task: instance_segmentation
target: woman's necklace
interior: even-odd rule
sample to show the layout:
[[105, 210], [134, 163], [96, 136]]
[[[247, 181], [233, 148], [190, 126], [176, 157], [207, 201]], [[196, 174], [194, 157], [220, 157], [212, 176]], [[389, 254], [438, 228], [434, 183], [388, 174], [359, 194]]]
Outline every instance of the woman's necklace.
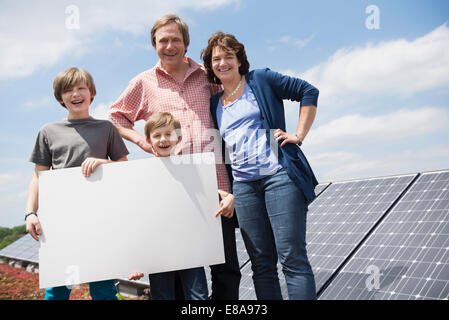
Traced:
[[243, 76], [242, 75], [237, 86], [233, 92], [229, 94], [226, 94], [226, 98], [232, 97], [239, 89], [242, 81]]

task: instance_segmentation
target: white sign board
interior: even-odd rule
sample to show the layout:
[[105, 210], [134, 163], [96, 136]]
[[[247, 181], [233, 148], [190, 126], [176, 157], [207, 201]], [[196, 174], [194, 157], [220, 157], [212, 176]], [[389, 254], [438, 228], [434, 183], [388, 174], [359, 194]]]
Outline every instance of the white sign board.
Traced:
[[39, 179], [39, 217], [43, 232], [40, 240], [39, 261], [39, 276], [41, 288], [90, 282], [109, 279], [124, 278], [137, 271], [141, 271], [145, 274], [176, 270], [221, 263], [225, 263], [221, 223], [221, 219], [214, 216], [219, 206], [214, 156], [213, 152], [164, 158], [153, 158], [100, 165], [88, 179], [83, 176], [80, 167], [42, 172]]

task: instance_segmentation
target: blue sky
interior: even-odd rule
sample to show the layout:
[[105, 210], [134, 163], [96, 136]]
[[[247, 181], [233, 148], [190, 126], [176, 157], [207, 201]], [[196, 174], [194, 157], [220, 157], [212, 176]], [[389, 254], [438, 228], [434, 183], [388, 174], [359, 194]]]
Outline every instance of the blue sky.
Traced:
[[[86, 1], [18, 1], [0, 0], [0, 87], [2, 115], [0, 122], [0, 226], [15, 226], [23, 223], [27, 187], [34, 167], [28, 160], [39, 128], [45, 123], [59, 120], [66, 116], [66, 111], [53, 99], [52, 82], [57, 72], [72, 66], [87, 69], [95, 79], [97, 95], [91, 107], [92, 114], [99, 118], [107, 118], [107, 109], [124, 89], [131, 78], [154, 65], [158, 59], [149, 41], [149, 31], [156, 18], [165, 12], [176, 12], [189, 23], [191, 40], [187, 55], [197, 61], [210, 35], [217, 30], [233, 33], [245, 45], [252, 68], [267, 68], [303, 78], [321, 89], [317, 117], [303, 148], [318, 178], [321, 182], [435, 170], [449, 168], [449, 2], [445, 0], [382, 0], [324, 0], [310, 1], [292, 0], [266, 1], [246, 0]], [[298, 114], [298, 104], [286, 101], [287, 129], [295, 130]], [[379, 29], [367, 29], [366, 21], [373, 22], [372, 12], [365, 12], [371, 4], [378, 8]], [[148, 156], [129, 143], [130, 160]], [[69, 7], [73, 5], [79, 14], [79, 29], [69, 29], [77, 14]], [[142, 122], [135, 127], [142, 131]]]

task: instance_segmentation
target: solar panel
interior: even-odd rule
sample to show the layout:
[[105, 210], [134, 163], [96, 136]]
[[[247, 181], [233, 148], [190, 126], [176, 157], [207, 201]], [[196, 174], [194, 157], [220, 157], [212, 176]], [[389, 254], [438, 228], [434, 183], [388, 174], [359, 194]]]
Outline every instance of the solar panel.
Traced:
[[367, 239], [323, 293], [320, 299], [394, 299], [448, 299], [449, 295], [449, 171], [423, 173], [389, 213], [382, 222]]
[[416, 174], [402, 176], [386, 177], [332, 183], [309, 207], [307, 226], [307, 247], [309, 259], [315, 274], [316, 287], [318, 294], [326, 283], [354, 249], [409, 185], [416, 176]]
[[34, 263], [39, 263], [39, 258], [38, 254], [40, 245], [38, 241], [34, 240], [28, 233], [26, 235], [4, 248], [0, 252], [0, 256], [12, 259], [26, 261]]
[[250, 259], [246, 250], [244, 242], [239, 228], [235, 229], [236, 237], [236, 244], [237, 252], [240, 268], [242, 268], [249, 260]]
[[[240, 285], [239, 294], [239, 300], [255, 300], [257, 299], [252, 277], [251, 262], [248, 262], [241, 270], [242, 277]], [[277, 266], [278, 271], [278, 275], [281, 289], [281, 292], [283, 299], [288, 299], [288, 293], [285, 278], [282, 272], [282, 268], [279, 262]]]
[[[245, 249], [245, 254], [248, 258], [247, 262], [241, 270], [242, 276], [239, 293], [239, 298], [242, 300], [257, 300], [256, 294], [254, 288], [252, 277], [251, 263]], [[288, 292], [286, 284], [284, 275], [282, 271], [282, 267], [280, 263], [277, 264], [278, 274], [281, 289], [281, 293], [284, 299], [288, 299]], [[331, 183], [323, 183], [315, 186], [315, 192], [317, 197], [321, 195]], [[240, 239], [242, 244], [244, 249], [243, 239]], [[239, 247], [239, 241], [238, 243], [238, 249]], [[239, 255], [240, 258], [240, 252]]]

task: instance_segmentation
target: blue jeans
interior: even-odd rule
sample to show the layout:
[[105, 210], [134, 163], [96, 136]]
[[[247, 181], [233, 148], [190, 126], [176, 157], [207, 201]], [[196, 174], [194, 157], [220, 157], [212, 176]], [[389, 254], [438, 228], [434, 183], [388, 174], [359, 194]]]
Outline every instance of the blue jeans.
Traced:
[[166, 272], [151, 274], [149, 275], [151, 295], [153, 300], [175, 300], [175, 274], [178, 273], [184, 292], [184, 296], [186, 300], [208, 300], [208, 293], [207, 282], [204, 269], [202, 266], [197, 268]]
[[[89, 289], [92, 300], [117, 300], [117, 290], [113, 280], [107, 280], [103, 281], [93, 282], [89, 283]], [[66, 286], [60, 286], [58, 287], [54, 287], [46, 288], [45, 293], [45, 300], [69, 300], [71, 292], [71, 289]]]
[[316, 299], [316, 292], [314, 276], [306, 253], [306, 215], [308, 209], [305, 198], [300, 190], [289, 177], [283, 168], [275, 174], [256, 181], [242, 182], [234, 181], [233, 190], [235, 197], [235, 208], [243, 239], [252, 264], [253, 278], [257, 299], [276, 300], [282, 298], [277, 269], [278, 257], [285, 277], [290, 300], [311, 299]]

